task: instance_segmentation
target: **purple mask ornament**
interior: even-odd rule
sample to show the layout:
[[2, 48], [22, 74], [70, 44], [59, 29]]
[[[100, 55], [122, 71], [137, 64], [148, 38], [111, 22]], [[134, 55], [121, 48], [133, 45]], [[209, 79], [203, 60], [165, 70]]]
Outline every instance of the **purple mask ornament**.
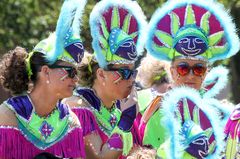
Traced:
[[205, 135], [201, 135], [203, 136], [200, 136], [189, 144], [189, 146], [186, 150], [188, 153], [195, 157], [199, 159], [202, 159], [208, 156], [208, 152], [209, 148], [208, 146], [209, 142], [208, 144], [208, 139]]
[[109, 41], [109, 42], [111, 54], [114, 54], [119, 56], [127, 60], [132, 60], [136, 59], [137, 55], [136, 48], [135, 44], [132, 38], [126, 33], [120, 29], [119, 28], [113, 28], [110, 34]]
[[72, 57], [77, 63], [80, 63], [81, 62], [84, 55], [84, 48], [83, 44], [79, 41], [74, 43], [73, 43], [65, 47], [65, 49]]
[[199, 159], [203, 159], [204, 158], [208, 155], [209, 145], [208, 139], [203, 130], [200, 129], [202, 128], [198, 128], [198, 127], [193, 121], [189, 120], [183, 124], [182, 131], [183, 135], [184, 133], [185, 138], [184, 142], [188, 143], [188, 147], [186, 148], [186, 152], [187, 152], [193, 156]]
[[116, 54], [121, 57], [125, 59], [132, 60], [136, 59], [137, 55], [136, 51], [136, 47], [134, 41], [132, 40], [128, 40], [126, 41], [117, 48], [119, 49], [117, 49], [115, 54]]
[[200, 38], [196, 36], [187, 36], [182, 38], [176, 43], [176, 44], [174, 48], [180, 53], [186, 56], [194, 56], [199, 55], [205, 52], [208, 48], [207, 43], [206, 45], [205, 41]]

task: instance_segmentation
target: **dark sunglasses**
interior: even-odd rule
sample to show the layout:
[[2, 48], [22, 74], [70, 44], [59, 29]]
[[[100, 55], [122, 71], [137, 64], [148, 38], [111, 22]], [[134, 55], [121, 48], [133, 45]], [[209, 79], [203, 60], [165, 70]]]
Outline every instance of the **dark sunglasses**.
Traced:
[[51, 65], [53, 66], [49, 66], [49, 68], [54, 68], [52, 69], [59, 68], [63, 69], [68, 73], [68, 77], [73, 79], [74, 78], [78, 75], [77, 69], [74, 67], [70, 66], [56, 65]]
[[120, 74], [123, 80], [127, 80], [131, 78], [130, 77], [136, 78], [137, 72], [139, 71], [135, 70], [131, 70], [127, 68], [113, 68], [106, 70], [109, 71], [114, 71], [118, 72], [119, 76]]
[[205, 73], [207, 69], [207, 67], [200, 63], [194, 64], [193, 66], [189, 66], [189, 64], [185, 62], [181, 62], [183, 63], [180, 63], [176, 66], [178, 74], [182, 76], [184, 76], [188, 74], [189, 74], [189, 73], [192, 69], [192, 73], [197, 76], [203, 76]]

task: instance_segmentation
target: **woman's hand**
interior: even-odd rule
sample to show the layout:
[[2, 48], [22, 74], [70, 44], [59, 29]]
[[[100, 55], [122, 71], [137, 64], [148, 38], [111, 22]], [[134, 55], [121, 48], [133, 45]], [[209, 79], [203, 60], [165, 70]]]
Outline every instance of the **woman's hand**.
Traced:
[[137, 111], [138, 109], [137, 101], [138, 99], [137, 95], [137, 91], [136, 87], [133, 86], [131, 92], [128, 96], [127, 98], [120, 100], [118, 101], [120, 101], [120, 105], [121, 109], [122, 112], [129, 108], [133, 106], [137, 106]]

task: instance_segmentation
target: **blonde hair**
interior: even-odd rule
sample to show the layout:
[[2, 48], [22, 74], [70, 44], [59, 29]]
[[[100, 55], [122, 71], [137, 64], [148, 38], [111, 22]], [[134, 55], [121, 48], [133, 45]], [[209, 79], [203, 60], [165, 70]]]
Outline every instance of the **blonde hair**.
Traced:
[[[167, 77], [169, 81], [170, 79], [171, 81], [170, 74], [170, 63], [164, 61], [160, 61], [149, 55], [147, 55], [141, 62], [140, 66], [138, 68], [138, 74], [136, 80], [141, 83], [142, 86], [146, 88], [149, 88], [158, 81], [162, 79], [157, 79], [156, 81], [156, 77], [162, 74], [162, 75]], [[164, 71], [166, 71], [166, 75], [163, 75]]]
[[155, 159], [157, 154], [156, 155], [156, 151], [157, 150], [153, 149], [146, 148], [140, 147], [136, 148], [127, 158], [128, 159]]
[[99, 66], [95, 59], [94, 60], [94, 55], [87, 52], [86, 53], [85, 51], [84, 56], [78, 68], [79, 74], [79, 82], [80, 86], [87, 87], [92, 87], [93, 84], [95, 79], [96, 79], [96, 72], [99, 67]]

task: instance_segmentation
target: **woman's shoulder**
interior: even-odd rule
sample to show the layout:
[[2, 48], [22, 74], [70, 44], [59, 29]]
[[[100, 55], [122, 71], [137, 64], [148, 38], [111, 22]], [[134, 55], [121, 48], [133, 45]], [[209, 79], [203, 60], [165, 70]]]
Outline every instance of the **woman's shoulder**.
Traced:
[[82, 126], [77, 116], [74, 112], [70, 110], [69, 113], [71, 118], [70, 122], [71, 120], [70, 125], [70, 126], [75, 127], [82, 127]]
[[0, 106], [0, 126], [8, 126], [17, 127], [17, 121], [15, 113], [10, 109], [8, 108], [6, 104], [2, 103]]
[[85, 101], [83, 97], [79, 96], [71, 96], [73, 97], [66, 98], [62, 100], [62, 103], [68, 105], [71, 109], [75, 108], [84, 107], [89, 107], [89, 103], [88, 105], [87, 101]]

